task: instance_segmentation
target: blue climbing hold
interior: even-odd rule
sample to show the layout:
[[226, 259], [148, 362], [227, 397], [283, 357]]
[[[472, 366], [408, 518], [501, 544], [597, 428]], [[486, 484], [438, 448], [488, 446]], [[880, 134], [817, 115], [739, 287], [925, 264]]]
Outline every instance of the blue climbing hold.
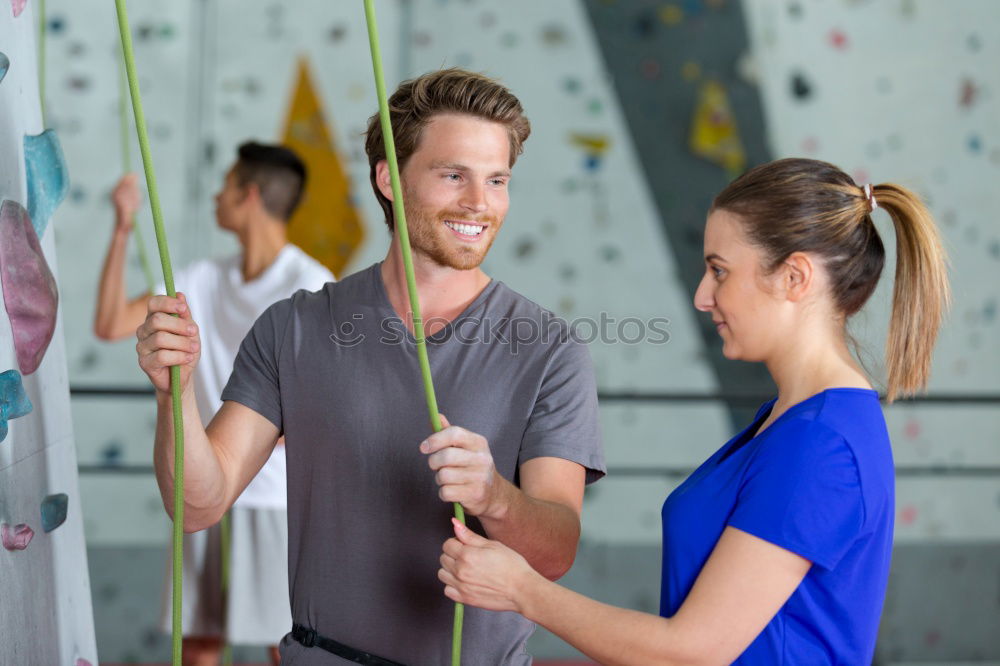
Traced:
[[68, 496], [62, 493], [47, 496], [43, 501], [41, 505], [41, 521], [44, 532], [48, 533], [59, 527], [66, 520], [68, 505]]
[[24, 140], [24, 149], [26, 169], [28, 198], [28, 212], [37, 235], [41, 239], [51, 217], [55, 210], [68, 193], [70, 183], [67, 169], [58, 138], [54, 130], [49, 129], [38, 135], [25, 135]]
[[104, 465], [109, 466], [121, 465], [123, 454], [123, 449], [121, 443], [116, 440], [112, 440], [107, 443], [101, 451], [101, 458]]
[[10, 64], [8, 57], [4, 53], [0, 52], [0, 81], [3, 80], [9, 68]]
[[31, 412], [33, 406], [24, 390], [19, 372], [15, 370], [8, 370], [0, 374], [0, 443], [4, 440], [8, 433], [8, 420], [26, 415]]

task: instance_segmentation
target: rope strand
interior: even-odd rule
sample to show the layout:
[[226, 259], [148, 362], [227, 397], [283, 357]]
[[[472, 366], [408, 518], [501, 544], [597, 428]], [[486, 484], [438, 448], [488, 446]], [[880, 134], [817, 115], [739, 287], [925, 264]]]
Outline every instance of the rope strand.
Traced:
[[[393, 197], [393, 211], [399, 235], [414, 328], [419, 363], [425, 391], [425, 396], [431, 422], [435, 433], [442, 429], [429, 363], [411, 252], [393, 136], [386, 93], [373, 0], [365, 0], [365, 12], [379, 107], [380, 122], [390, 174]], [[453, 626], [452, 649], [452, 666], [459, 666], [461, 659], [462, 631], [464, 615], [464, 605], [456, 602]], [[454, 512], [457, 519], [464, 525], [465, 521], [464, 511], [460, 503], [454, 503]]]
[[[120, 76], [119, 81], [119, 110], [122, 156], [122, 170], [124, 174], [132, 171], [131, 160], [131, 147], [129, 135], [131, 130], [128, 120], [128, 86], [126, 70], [123, 62], [119, 61]], [[150, 293], [155, 289], [156, 283], [151, 265], [149, 261], [141, 228], [135, 224], [134, 215], [132, 221], [135, 238], [135, 243], [147, 286]]]
[[[184, 511], [183, 495], [184, 481], [184, 437], [180, 382], [180, 366], [171, 366], [170, 371], [174, 435], [174, 487], [172, 597], [172, 666], [181, 666], [182, 654], [182, 607], [183, 537]], [[115, 0], [116, 10], [129, 90], [152, 213], [155, 233], [167, 295], [176, 298], [171, 262], [164, 229], [155, 174], [150, 153], [148, 136], [137, 78], [131, 37], [125, 4], [125, 0]]]

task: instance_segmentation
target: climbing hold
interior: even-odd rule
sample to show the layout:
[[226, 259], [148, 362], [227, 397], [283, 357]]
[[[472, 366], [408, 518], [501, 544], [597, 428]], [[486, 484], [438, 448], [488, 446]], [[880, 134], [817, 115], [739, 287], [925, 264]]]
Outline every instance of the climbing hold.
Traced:
[[658, 12], [659, 17], [662, 22], [669, 26], [674, 26], [682, 22], [684, 18], [684, 13], [682, 8], [675, 4], [669, 4], [662, 7]]
[[515, 247], [515, 253], [518, 259], [527, 259], [535, 252], [536, 248], [535, 242], [530, 238], [523, 238], [518, 241]]
[[8, 432], [8, 420], [26, 415], [31, 412], [33, 407], [23, 388], [20, 374], [15, 370], [9, 370], [0, 374], [0, 443], [4, 440]]
[[19, 524], [12, 526], [4, 522], [0, 528], [0, 537], [2, 537], [2, 543], [4, 548], [10, 551], [25, 550], [34, 536], [34, 531], [26, 524]]
[[684, 80], [688, 82], [696, 81], [701, 75], [701, 67], [697, 62], [691, 61], [686, 61], [681, 68], [681, 75]]
[[963, 108], [971, 108], [977, 100], [979, 92], [979, 89], [975, 82], [968, 78], [964, 78], [961, 83], [959, 98], [959, 106]]
[[689, 145], [694, 154], [719, 165], [735, 176], [743, 170], [747, 160], [736, 122], [736, 118], [729, 100], [728, 93], [720, 82], [709, 80], [701, 85], [689, 137]]
[[605, 244], [599, 249], [603, 260], [609, 263], [613, 263], [617, 261], [621, 258], [621, 251], [616, 247], [609, 244]]
[[38, 135], [26, 135], [24, 139], [24, 148], [28, 195], [28, 212], [39, 240], [43, 237], [48, 222], [58, 205], [65, 197], [69, 189], [68, 172], [57, 135], [53, 130], [46, 130]]
[[22, 13], [26, 5], [27, 0], [11, 0], [12, 9], [13, 13], [13, 17], [16, 18]]
[[541, 38], [543, 43], [547, 46], [552, 47], [563, 46], [569, 39], [565, 29], [562, 26], [555, 24], [545, 26], [542, 30]]
[[342, 41], [347, 36], [348, 30], [347, 26], [344, 24], [336, 24], [328, 30], [328, 40], [335, 43]]
[[799, 72], [793, 74], [791, 81], [791, 90], [794, 97], [800, 101], [806, 101], [812, 94], [812, 87], [811, 85], [803, 73]]
[[611, 144], [610, 138], [606, 135], [602, 134], [595, 134], [579, 132], [574, 132], [569, 135], [569, 139], [572, 144], [581, 148], [586, 152], [601, 157], [606, 153]]
[[606, 135], [582, 133], [571, 133], [569, 138], [571, 143], [583, 149], [584, 153], [584, 170], [591, 172], [597, 171], [600, 168], [602, 159], [611, 144], [610, 140]]
[[41, 505], [41, 519], [44, 532], [48, 533], [59, 527], [66, 520], [68, 504], [68, 496], [63, 493], [46, 496]]
[[10, 63], [8, 57], [4, 53], [0, 52], [0, 81], [3, 80], [9, 68]]
[[847, 49], [849, 44], [847, 35], [843, 30], [837, 29], [832, 29], [828, 35], [828, 40], [833, 48], [842, 51]]
[[101, 451], [101, 457], [102, 463], [106, 466], [113, 466], [121, 464], [123, 455], [123, 448], [120, 442], [116, 440], [110, 440]]
[[639, 14], [635, 19], [634, 24], [634, 31], [639, 37], [648, 39], [655, 36], [657, 25], [655, 16], [652, 12], [644, 11]]
[[569, 77], [563, 80], [563, 87], [565, 91], [571, 94], [575, 94], [579, 92], [581, 88], [581, 83], [579, 79], [574, 77]]
[[5, 305], [10, 320], [18, 364], [23, 375], [31, 374], [38, 368], [54, 332], [58, 302], [56, 281], [49, 268], [27, 211], [16, 202], [5, 200], [0, 207], [0, 278]]

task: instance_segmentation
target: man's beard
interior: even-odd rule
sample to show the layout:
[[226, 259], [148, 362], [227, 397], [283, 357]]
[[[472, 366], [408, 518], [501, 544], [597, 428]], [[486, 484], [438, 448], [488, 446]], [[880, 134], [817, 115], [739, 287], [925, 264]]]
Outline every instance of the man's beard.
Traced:
[[[408, 231], [412, 248], [429, 258], [440, 266], [460, 270], [469, 270], [477, 268], [485, 258], [496, 236], [500, 223], [495, 217], [471, 216], [465, 213], [441, 211], [415, 206], [407, 206]], [[452, 231], [444, 224], [444, 220], [459, 220], [487, 225], [481, 233], [490, 235], [475, 245], [449, 242], [443, 235]]]

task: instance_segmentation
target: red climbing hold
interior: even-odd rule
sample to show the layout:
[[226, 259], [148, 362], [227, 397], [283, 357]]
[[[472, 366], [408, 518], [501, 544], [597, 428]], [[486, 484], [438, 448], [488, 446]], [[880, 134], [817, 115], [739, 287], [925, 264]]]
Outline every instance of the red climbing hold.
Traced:
[[23, 375], [31, 374], [38, 368], [52, 337], [55, 328], [58, 300], [56, 280], [49, 268], [27, 211], [20, 204], [6, 199], [0, 206], [0, 277], [5, 305], [11, 324], [17, 361]]
[[28, 546], [34, 535], [34, 531], [26, 524], [19, 524], [12, 526], [4, 522], [0, 528], [0, 537], [2, 537], [2, 543], [4, 548], [10, 551], [24, 550]]

